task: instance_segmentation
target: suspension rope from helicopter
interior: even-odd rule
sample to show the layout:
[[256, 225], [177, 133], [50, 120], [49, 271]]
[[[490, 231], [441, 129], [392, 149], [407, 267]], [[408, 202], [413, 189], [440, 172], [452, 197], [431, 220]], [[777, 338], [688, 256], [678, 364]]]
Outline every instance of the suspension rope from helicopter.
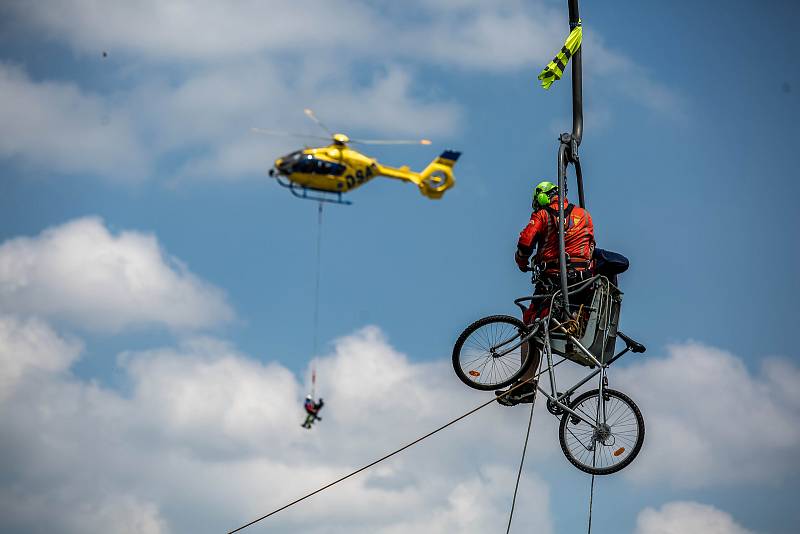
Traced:
[[428, 433], [366, 465], [295, 500], [274, 510], [273, 511], [235, 529], [228, 532], [228, 534], [233, 534], [242, 530], [300, 502], [382, 462], [387, 459], [407, 449], [428, 438], [461, 420], [471, 415], [502, 398], [523, 385], [535, 380], [539, 375], [524, 381], [520, 382], [512, 387], [502, 394], [483, 403]]
[[519, 467], [515, 485], [509, 517], [507, 527], [506, 534], [509, 534], [513, 517], [518, 489], [526, 453], [528, 443], [531, 430], [535, 404], [536, 398], [536, 394], [539, 390], [534, 390], [529, 419], [522, 454]]
[[319, 310], [319, 305], [321, 266], [321, 248], [322, 232], [323, 210], [323, 203], [319, 201], [318, 206], [317, 236], [316, 251], [316, 272], [314, 300], [313, 335], [313, 350], [312, 355], [316, 355], [318, 344]]
[[[319, 201], [318, 206], [316, 256], [316, 272], [314, 298], [313, 333], [313, 343], [312, 358], [315, 358], [317, 354], [319, 331], [319, 313], [320, 291], [321, 263], [321, 249], [322, 233], [323, 211], [323, 202]], [[315, 399], [316, 371], [315, 364], [312, 362], [312, 383], [311, 396]]]

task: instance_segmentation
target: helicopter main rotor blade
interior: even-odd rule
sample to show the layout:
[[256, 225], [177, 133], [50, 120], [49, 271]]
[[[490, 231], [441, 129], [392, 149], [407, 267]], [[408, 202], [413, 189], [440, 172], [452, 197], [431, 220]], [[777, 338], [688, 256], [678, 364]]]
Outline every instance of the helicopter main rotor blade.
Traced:
[[296, 133], [281, 131], [259, 128], [251, 128], [252, 132], [261, 134], [270, 135], [289, 137], [313, 138], [317, 139], [321, 139], [329, 141], [330, 139], [326, 137], [310, 134], [306, 134]]
[[367, 144], [374, 145], [429, 145], [433, 143], [427, 139], [422, 139], [420, 140], [351, 140], [351, 143]]
[[305, 115], [313, 121], [329, 134], [329, 136], [333, 136], [333, 132], [328, 128], [317, 118], [312, 110], [306, 107], [304, 110]]

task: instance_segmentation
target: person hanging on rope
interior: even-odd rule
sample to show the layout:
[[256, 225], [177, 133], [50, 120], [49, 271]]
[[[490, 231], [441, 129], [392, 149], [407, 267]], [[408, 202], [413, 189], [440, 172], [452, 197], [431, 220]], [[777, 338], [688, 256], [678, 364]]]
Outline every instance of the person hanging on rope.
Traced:
[[[559, 239], [558, 235], [559, 205], [558, 186], [546, 180], [537, 185], [534, 191], [532, 206], [534, 210], [528, 223], [520, 234], [515, 255], [515, 260], [520, 270], [526, 272], [531, 270], [530, 258], [536, 249], [534, 264], [539, 273], [534, 292], [538, 295], [551, 294], [560, 287]], [[571, 204], [566, 197], [563, 201], [565, 226], [565, 247], [568, 284], [573, 284], [592, 277], [593, 269], [593, 255], [595, 244], [593, 222], [587, 210]], [[508, 406], [532, 401], [536, 386], [533, 378], [537, 372], [540, 351], [536, 350], [536, 358], [526, 374], [520, 380], [523, 384], [507, 395], [502, 396], [506, 391], [496, 391], [499, 403]], [[550, 309], [546, 305], [532, 304], [523, 315], [523, 320], [527, 325], [537, 318], [547, 315]], [[523, 360], [528, 357], [528, 343], [521, 347]]]
[[301, 426], [305, 428], [310, 429], [316, 420], [323, 420], [317, 415], [324, 405], [323, 399], [321, 398], [315, 403], [312, 396], [309, 395], [305, 397], [304, 405], [307, 415], [305, 421]]

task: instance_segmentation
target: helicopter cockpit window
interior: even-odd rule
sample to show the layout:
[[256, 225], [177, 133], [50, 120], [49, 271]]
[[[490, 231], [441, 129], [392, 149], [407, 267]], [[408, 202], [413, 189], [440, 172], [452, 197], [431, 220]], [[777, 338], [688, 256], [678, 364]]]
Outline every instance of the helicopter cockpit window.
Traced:
[[313, 173], [315, 168], [314, 159], [310, 156], [299, 159], [293, 166], [292, 171], [300, 173]]
[[343, 174], [345, 170], [345, 166], [338, 164], [322, 160], [315, 160], [317, 165], [316, 169], [314, 172], [318, 174], [322, 174], [338, 176]]
[[345, 166], [338, 164], [313, 158], [309, 156], [301, 159], [293, 165], [293, 172], [312, 174], [318, 174], [339, 176], [345, 172]]
[[302, 156], [302, 151], [295, 151], [281, 158], [280, 168], [287, 172], [288, 172], [293, 168], [296, 163]]
[[302, 151], [295, 151], [283, 157], [282, 159], [284, 163], [293, 163], [299, 160], [302, 156]]

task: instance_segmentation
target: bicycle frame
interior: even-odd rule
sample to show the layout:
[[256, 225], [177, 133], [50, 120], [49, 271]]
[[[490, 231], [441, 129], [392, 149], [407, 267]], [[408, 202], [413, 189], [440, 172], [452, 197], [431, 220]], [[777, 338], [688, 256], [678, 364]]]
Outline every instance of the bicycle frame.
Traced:
[[[525, 334], [512, 346], [503, 350], [497, 356], [502, 356], [511, 352], [533, 339], [541, 331], [541, 337], [537, 339], [542, 347], [542, 352], [546, 357], [546, 369], [540, 369], [533, 377], [537, 379], [544, 374], [548, 374], [550, 385], [549, 393], [537, 382], [537, 390], [557, 407], [598, 430], [601, 423], [606, 423], [605, 402], [603, 406], [602, 421], [592, 421], [569, 407], [564, 401], [570, 397], [576, 390], [600, 374], [598, 390], [600, 398], [603, 398], [604, 391], [608, 384], [607, 375], [607, 369], [615, 361], [631, 350], [631, 346], [626, 343], [626, 347], [616, 354], [604, 364], [574, 336], [565, 329], [565, 325], [552, 317], [559, 290], [552, 295], [547, 295], [550, 299], [550, 310], [547, 316], [535, 320]], [[592, 362], [598, 368], [591, 372], [563, 393], [558, 393], [557, 383], [554, 368], [569, 359], [564, 357], [554, 364], [550, 335], [551, 327], [562, 332], [571, 343]], [[576, 293], [594, 281], [599, 277], [593, 277], [589, 280], [573, 285], [578, 287], [572, 291]], [[524, 309], [520, 302], [526, 300], [535, 300], [536, 295], [515, 300], [516, 304]], [[492, 351], [505, 346], [513, 340], [507, 340], [495, 346], [491, 347]], [[604, 333], [608, 334], [608, 324], [604, 328]]]

